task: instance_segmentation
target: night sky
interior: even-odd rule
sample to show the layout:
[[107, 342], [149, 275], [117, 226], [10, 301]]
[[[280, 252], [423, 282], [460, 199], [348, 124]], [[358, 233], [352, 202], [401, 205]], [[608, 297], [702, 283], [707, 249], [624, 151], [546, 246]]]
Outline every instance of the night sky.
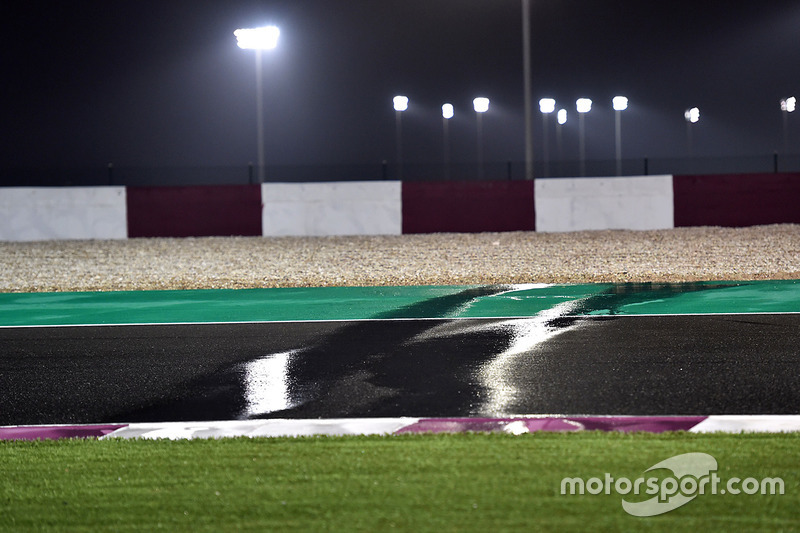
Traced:
[[[234, 29], [275, 23], [282, 31], [278, 48], [264, 53], [266, 148], [268, 165], [374, 164], [395, 158], [395, 117], [390, 100], [397, 93], [410, 97], [410, 108], [403, 116], [404, 158], [407, 163], [440, 163], [442, 156], [441, 104], [452, 102], [457, 114], [450, 124], [453, 162], [475, 161], [476, 122], [470, 101], [478, 95], [492, 99], [483, 123], [486, 161], [523, 161], [524, 153], [521, 0], [121, 0], [65, 2], [27, 0], [2, 4], [2, 142], [0, 166], [103, 166], [244, 165], [256, 159], [255, 77], [254, 53], [236, 47]], [[614, 125], [610, 99], [619, 93], [631, 99], [622, 119], [624, 157], [684, 157], [687, 153], [685, 109], [698, 105], [702, 119], [693, 131], [694, 153], [699, 156], [760, 155], [784, 150], [780, 98], [800, 92], [800, 1], [767, 0], [758, 2], [603, 0], [532, 0], [534, 129], [536, 157], [541, 156], [542, 120], [537, 101], [550, 96], [571, 113], [564, 131], [564, 158], [578, 158], [576, 98], [586, 96], [596, 104], [585, 120], [588, 158], [614, 159]], [[791, 152], [800, 153], [800, 115], [790, 117]], [[551, 159], [556, 157], [554, 140], [550, 138]]]

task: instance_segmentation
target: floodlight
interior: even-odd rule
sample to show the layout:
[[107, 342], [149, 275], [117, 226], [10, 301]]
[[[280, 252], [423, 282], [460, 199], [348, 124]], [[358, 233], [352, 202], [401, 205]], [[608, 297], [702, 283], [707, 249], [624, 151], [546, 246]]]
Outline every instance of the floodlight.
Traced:
[[581, 98], [576, 101], [577, 112], [582, 113], [587, 113], [591, 110], [592, 102], [589, 98]]
[[555, 105], [556, 103], [554, 99], [550, 98], [543, 98], [539, 100], [539, 104], [541, 113], [546, 114], [553, 113], [555, 110]]
[[789, 97], [780, 101], [781, 110], [788, 112], [794, 112], [796, 107], [796, 97]]
[[393, 99], [393, 104], [395, 111], [403, 111], [407, 110], [408, 106], [409, 99], [405, 96], [395, 96]]
[[447, 119], [451, 119], [454, 115], [454, 108], [452, 104], [448, 103], [447, 103], [442, 106], [442, 114], [443, 118]]
[[482, 97], [478, 97], [473, 100], [474, 110], [479, 113], [483, 113], [488, 111], [489, 105], [490, 102], [488, 98]]
[[233, 32], [237, 39], [237, 45], [243, 49], [253, 49], [262, 50], [275, 48], [281, 31], [275, 25], [255, 28], [245, 29], [238, 29]]
[[628, 99], [623, 96], [617, 96], [612, 99], [613, 110], [618, 111], [622, 111], [627, 109], [628, 105]]
[[693, 107], [685, 112], [685, 118], [687, 122], [694, 123], [698, 122], [700, 117], [700, 112], [697, 107]]
[[567, 110], [562, 108], [557, 113], [557, 120], [559, 125], [564, 125], [567, 121]]

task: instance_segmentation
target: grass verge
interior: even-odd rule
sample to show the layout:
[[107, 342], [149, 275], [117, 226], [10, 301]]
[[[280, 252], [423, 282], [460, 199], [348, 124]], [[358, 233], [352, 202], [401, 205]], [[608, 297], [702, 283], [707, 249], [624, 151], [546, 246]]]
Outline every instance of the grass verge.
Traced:
[[[658, 531], [686, 528], [788, 531], [797, 527], [797, 510], [800, 506], [800, 434], [635, 434], [586, 432], [578, 433], [404, 435], [387, 437], [339, 437], [165, 441], [122, 440], [2, 441], [0, 449], [0, 531], [154, 530], [185, 531], [273, 530], [370, 531], [391, 529], [420, 531], [613, 530], [645, 529]], [[676, 454], [701, 451], [716, 457], [720, 479], [781, 477], [785, 486], [784, 495], [699, 495], [686, 505], [660, 516], [638, 519], [622, 511], [620, 494], [561, 495], [561, 480], [566, 477], [639, 479], [649, 467]], [[642, 501], [650, 497], [628, 495], [629, 501]]]

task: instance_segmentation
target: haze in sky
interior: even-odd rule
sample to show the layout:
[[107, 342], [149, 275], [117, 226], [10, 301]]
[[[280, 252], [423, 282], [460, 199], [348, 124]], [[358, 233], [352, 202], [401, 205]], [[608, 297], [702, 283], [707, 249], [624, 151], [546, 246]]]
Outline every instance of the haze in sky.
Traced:
[[[456, 113], [449, 126], [453, 161], [475, 161], [476, 121], [471, 99], [485, 95], [492, 103], [483, 120], [484, 157], [488, 161], [523, 161], [524, 153], [521, 1], [517, 0], [111, 0], [104, 2], [25, 1], [4, 3], [2, 41], [2, 166], [194, 165], [241, 165], [256, 159], [255, 53], [237, 48], [234, 29], [274, 23], [282, 29], [278, 48], [263, 54], [267, 162], [280, 165], [374, 164], [395, 159], [395, 118], [391, 97], [401, 93], [411, 99], [403, 120], [404, 160], [410, 163], [436, 163], [442, 159], [442, 103], [452, 103]], [[800, 91], [800, 3], [788, 1], [757, 2], [602, 0], [532, 0], [533, 100], [551, 96], [569, 113], [563, 129], [563, 158], [577, 158], [578, 126], [574, 103], [579, 96], [593, 99], [593, 109], [585, 118], [587, 158], [614, 159], [613, 95], [627, 95], [631, 106], [622, 115], [624, 157], [682, 157], [688, 154], [685, 109], [698, 106], [702, 118], [693, 130], [693, 152], [699, 156], [768, 154], [783, 150], [783, 119], [778, 100]], [[800, 153], [800, 115], [789, 119], [790, 152]], [[534, 106], [535, 157], [541, 157], [543, 129], [541, 113]], [[556, 135], [553, 118], [548, 135]]]

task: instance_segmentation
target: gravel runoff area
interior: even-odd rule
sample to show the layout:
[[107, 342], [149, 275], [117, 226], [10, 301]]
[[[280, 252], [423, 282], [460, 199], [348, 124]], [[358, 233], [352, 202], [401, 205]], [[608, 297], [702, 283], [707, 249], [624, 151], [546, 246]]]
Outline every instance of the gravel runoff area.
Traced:
[[165, 238], [89, 241], [0, 242], [0, 292], [85, 291], [326, 286], [493, 284], [498, 283], [661, 282], [712, 280], [800, 279], [800, 225], [770, 225], [741, 228], [701, 227], [651, 231], [606, 230], [563, 233], [510, 232], [499, 233], [332, 237], [239, 237]]

